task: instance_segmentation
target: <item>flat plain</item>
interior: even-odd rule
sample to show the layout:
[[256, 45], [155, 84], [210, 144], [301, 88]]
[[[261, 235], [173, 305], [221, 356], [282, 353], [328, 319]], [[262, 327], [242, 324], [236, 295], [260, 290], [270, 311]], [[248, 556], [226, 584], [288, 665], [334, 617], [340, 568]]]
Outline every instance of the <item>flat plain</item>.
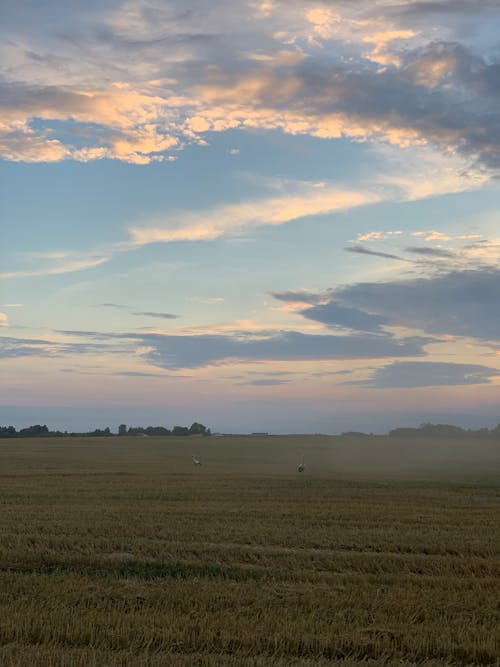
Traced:
[[[78, 666], [276, 665], [498, 665], [500, 656], [500, 532], [500, 454], [498, 441], [408, 439], [311, 436], [272, 437], [150, 438], [71, 438], [0, 441], [0, 665], [5, 666]], [[296, 472], [303, 453], [306, 466], [304, 474]], [[193, 453], [203, 461], [200, 467], [191, 463]]]

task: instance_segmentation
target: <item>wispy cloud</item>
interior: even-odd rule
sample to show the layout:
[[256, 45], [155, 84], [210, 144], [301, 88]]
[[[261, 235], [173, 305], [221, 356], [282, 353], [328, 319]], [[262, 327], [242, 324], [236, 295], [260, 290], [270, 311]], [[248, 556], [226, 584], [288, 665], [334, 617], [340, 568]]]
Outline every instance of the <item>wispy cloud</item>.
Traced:
[[342, 211], [355, 207], [380, 202], [380, 196], [375, 193], [344, 189], [336, 187], [317, 189], [312, 187], [302, 186], [302, 194], [268, 198], [221, 206], [201, 213], [185, 212], [156, 221], [152, 221], [146, 226], [135, 226], [130, 229], [132, 241], [136, 246], [160, 242], [214, 240], [223, 236], [241, 233], [250, 227], [265, 225], [276, 226], [308, 216], [315, 216]]
[[84, 354], [108, 354], [130, 352], [130, 345], [125, 344], [121, 341], [111, 341], [103, 336], [85, 336], [86, 340], [76, 342], [58, 339], [26, 339], [2, 336], [0, 340], [0, 358], [13, 358], [25, 357], [54, 358]]
[[238, 383], [241, 385], [245, 385], [263, 387], [269, 387], [278, 386], [289, 383], [291, 381], [286, 379], [270, 378], [264, 378], [260, 379], [249, 380], [244, 382]]
[[167, 319], [178, 319], [179, 315], [169, 313], [159, 312], [153, 312], [148, 311], [144, 312], [135, 312], [131, 314], [138, 316], [150, 317], [154, 318]]
[[350, 246], [345, 248], [346, 251], [352, 253], [367, 255], [375, 256], [387, 259], [402, 261], [408, 261], [408, 260], [397, 255], [392, 254], [379, 251], [370, 250], [362, 246], [356, 245], [358, 246]]
[[[335, 214], [358, 207], [374, 205], [384, 202], [403, 202], [447, 192], [447, 188], [466, 190], [479, 187], [483, 182], [480, 177], [471, 179], [468, 172], [463, 172], [463, 161], [444, 157], [425, 149], [418, 159], [413, 158], [401, 168], [401, 157], [390, 151], [384, 150], [388, 172], [380, 174], [372, 182], [354, 186], [341, 186], [335, 183], [300, 181], [279, 181], [280, 195], [216, 206], [202, 211], [182, 210], [142, 221], [129, 227], [127, 238], [86, 252], [67, 250], [24, 253], [20, 256], [22, 268], [0, 273], [0, 279], [9, 279], [66, 274], [96, 268], [110, 261], [114, 256], [132, 251], [149, 244], [183, 242], [210, 241], [222, 238], [235, 239], [257, 227], [284, 225], [297, 220]], [[413, 261], [395, 253], [369, 249], [359, 245], [346, 247], [347, 252], [370, 255], [406, 262]], [[357, 241], [373, 242], [385, 239], [399, 240], [402, 235], [401, 230], [367, 232], [357, 237]], [[450, 236], [436, 230], [413, 232], [414, 236], [430, 241], [452, 240]], [[150, 275], [156, 265], [162, 271], [179, 269], [180, 263], [159, 263], [134, 270], [134, 276], [143, 273]], [[428, 168], [433, 171], [432, 187], [416, 189], [414, 184], [419, 181], [422, 171]], [[456, 239], [475, 239], [477, 235], [468, 235]], [[115, 308], [123, 306], [111, 303], [101, 306]], [[485, 250], [480, 251], [478, 246], [474, 251], [477, 257]], [[439, 174], [440, 170], [446, 173], [441, 182]], [[397, 178], [390, 176], [396, 171], [400, 171]], [[448, 172], [454, 173], [451, 183]], [[473, 255], [472, 247], [468, 254]]]
[[110, 254], [105, 255], [99, 252], [92, 252], [88, 254], [72, 251], [66, 251], [62, 252], [34, 253], [29, 254], [30, 263], [39, 264], [35, 268], [31, 268], [5, 272], [0, 273], [0, 279], [6, 279], [58, 275], [76, 272], [96, 267], [105, 263], [110, 260]]

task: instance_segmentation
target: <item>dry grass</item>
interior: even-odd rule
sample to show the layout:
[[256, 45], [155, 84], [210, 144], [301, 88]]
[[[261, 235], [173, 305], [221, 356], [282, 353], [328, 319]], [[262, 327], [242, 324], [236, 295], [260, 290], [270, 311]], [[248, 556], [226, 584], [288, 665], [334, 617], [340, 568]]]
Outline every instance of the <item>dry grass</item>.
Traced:
[[[407, 469], [393, 465], [385, 479], [370, 477], [364, 457], [364, 477], [350, 478], [347, 443], [330, 439], [230, 439], [190, 440], [135, 439], [24, 441], [0, 444], [0, 664], [6, 666], [231, 665], [392, 665], [497, 665], [500, 654], [499, 517], [500, 485], [494, 481], [497, 463], [494, 454], [483, 470], [455, 465], [453, 480], [403, 480]], [[294, 471], [300, 449], [306, 450], [307, 475], [302, 477]], [[200, 468], [189, 464], [194, 443], [205, 464]], [[357, 448], [395, 446], [380, 439], [370, 443], [353, 443]], [[433, 477], [443, 477], [443, 469], [434, 466]]]

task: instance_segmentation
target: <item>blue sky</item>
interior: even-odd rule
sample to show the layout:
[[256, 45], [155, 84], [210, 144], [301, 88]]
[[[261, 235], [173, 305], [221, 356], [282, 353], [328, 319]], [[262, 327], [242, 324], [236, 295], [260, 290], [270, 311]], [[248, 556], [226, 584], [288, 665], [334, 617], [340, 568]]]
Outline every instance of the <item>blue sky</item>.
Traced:
[[139, 0], [72, 3], [22, 1], [1, 10], [2, 54], [0, 80], [0, 423], [43, 421], [66, 428], [114, 427], [120, 422], [166, 424], [202, 421], [216, 430], [336, 432], [352, 428], [379, 431], [401, 423], [448, 420], [467, 426], [499, 422], [500, 343], [498, 305], [500, 237], [499, 213], [500, 129], [500, 13], [497, 0], [477, 4], [468, 0], [324, 2], [266, 0], [204, 3]]

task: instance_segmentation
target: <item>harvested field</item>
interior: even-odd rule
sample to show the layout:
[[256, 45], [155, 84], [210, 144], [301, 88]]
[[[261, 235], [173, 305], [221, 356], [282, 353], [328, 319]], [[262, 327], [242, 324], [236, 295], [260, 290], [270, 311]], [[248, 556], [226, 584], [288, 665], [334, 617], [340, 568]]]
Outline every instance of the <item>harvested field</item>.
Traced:
[[[383, 437], [362, 441], [327, 437], [291, 438], [208, 438], [204, 439], [148, 438], [70, 439], [4, 442], [0, 444], [0, 664], [7, 666], [230, 665], [428, 665], [497, 665], [500, 654], [499, 509], [498, 452], [492, 444], [480, 445], [471, 465], [469, 448], [461, 443], [448, 463], [450, 444], [439, 457], [428, 443], [402, 443], [400, 447], [434, 451], [432, 465], [414, 466], [415, 450], [398, 464], [392, 453], [386, 470], [381, 469], [383, 454], [396, 445]], [[305, 452], [306, 474], [295, 472], [301, 450]], [[190, 456], [195, 448], [204, 465], [193, 467]]]

